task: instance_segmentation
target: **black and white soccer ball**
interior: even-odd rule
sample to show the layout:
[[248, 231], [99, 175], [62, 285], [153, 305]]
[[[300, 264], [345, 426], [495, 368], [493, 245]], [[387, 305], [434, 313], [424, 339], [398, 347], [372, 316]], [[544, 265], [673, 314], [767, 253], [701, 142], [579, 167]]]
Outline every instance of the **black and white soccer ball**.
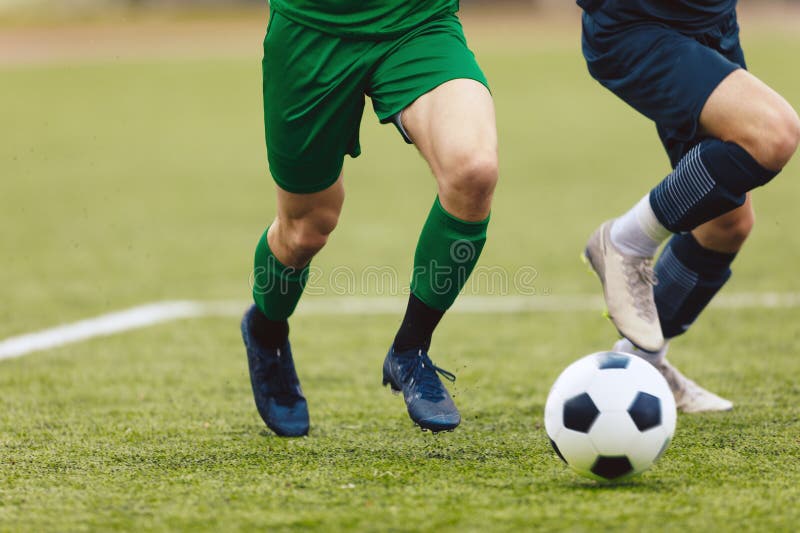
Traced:
[[567, 367], [557, 379], [550, 391], [545, 408], [545, 428], [553, 447], [560, 458], [579, 474], [601, 481], [621, 480], [640, 473], [651, 467], [667, 448], [673, 436], [677, 418], [675, 402], [666, 380], [653, 366], [639, 357], [613, 352], [599, 352], [582, 358]]

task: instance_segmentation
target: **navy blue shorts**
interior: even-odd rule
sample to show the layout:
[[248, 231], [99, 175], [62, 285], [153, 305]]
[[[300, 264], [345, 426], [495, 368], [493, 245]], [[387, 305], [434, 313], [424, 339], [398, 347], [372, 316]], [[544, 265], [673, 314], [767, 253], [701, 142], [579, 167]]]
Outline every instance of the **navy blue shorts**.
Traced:
[[744, 56], [739, 39], [739, 30], [735, 10], [730, 15], [717, 24], [699, 33], [685, 33], [662, 23], [643, 20], [610, 26], [601, 24], [589, 14], [583, 14], [583, 53], [592, 76], [604, 86], [645, 116], [653, 120], [673, 166], [703, 137], [698, 132], [700, 114], [709, 96], [725, 77], [739, 68], [746, 68]]

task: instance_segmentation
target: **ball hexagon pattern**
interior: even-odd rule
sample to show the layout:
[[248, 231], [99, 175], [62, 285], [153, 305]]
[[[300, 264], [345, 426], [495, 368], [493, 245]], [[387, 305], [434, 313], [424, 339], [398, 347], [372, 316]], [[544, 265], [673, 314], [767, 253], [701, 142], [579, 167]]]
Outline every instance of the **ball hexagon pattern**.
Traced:
[[640, 431], [645, 431], [661, 424], [661, 410], [660, 401], [657, 397], [645, 392], [638, 392], [633, 402], [627, 410], [629, 415]]
[[591, 473], [608, 480], [613, 480], [628, 475], [633, 471], [633, 467], [629, 459], [625, 456], [604, 456], [600, 455], [596, 460], [591, 469]]
[[666, 381], [654, 367], [639, 357], [613, 352], [599, 352], [582, 358], [568, 366], [559, 376], [550, 391], [545, 408], [545, 429], [558, 456], [576, 472], [592, 479], [608, 481], [625, 479], [648, 469], [668, 447], [675, 430], [676, 414], [674, 399]]
[[563, 423], [566, 428], [583, 433], [588, 433], [600, 413], [588, 393], [583, 393], [565, 401], [563, 405]]

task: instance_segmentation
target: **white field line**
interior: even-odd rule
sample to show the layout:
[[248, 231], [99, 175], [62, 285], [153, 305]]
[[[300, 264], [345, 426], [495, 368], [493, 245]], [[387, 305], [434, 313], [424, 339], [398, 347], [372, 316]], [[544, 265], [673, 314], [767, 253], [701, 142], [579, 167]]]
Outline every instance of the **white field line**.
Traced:
[[[162, 301], [143, 305], [27, 334], [16, 336], [0, 341], [0, 360], [20, 357], [30, 353], [172, 321], [183, 319], [214, 316], [239, 317], [249, 304], [245, 301]], [[597, 311], [603, 308], [602, 298], [598, 295], [572, 295], [550, 296], [516, 296], [496, 297], [462, 296], [450, 312], [467, 313], [577, 312], [584, 311]], [[298, 309], [297, 315], [329, 315], [398, 314], [402, 312], [406, 299], [402, 297], [338, 297], [334, 298], [308, 298], [302, 301]], [[800, 308], [800, 293], [783, 293], [765, 292], [720, 295], [712, 303], [712, 307], [719, 309], [757, 309]]]

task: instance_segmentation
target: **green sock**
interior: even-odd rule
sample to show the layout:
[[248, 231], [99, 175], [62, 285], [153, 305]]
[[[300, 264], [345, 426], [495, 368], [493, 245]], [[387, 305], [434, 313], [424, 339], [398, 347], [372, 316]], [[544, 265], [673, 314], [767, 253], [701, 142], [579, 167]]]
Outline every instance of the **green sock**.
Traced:
[[300, 270], [285, 266], [275, 257], [269, 247], [266, 230], [257, 245], [255, 254], [253, 288], [253, 296], [258, 309], [269, 319], [275, 321], [285, 320], [293, 313], [302, 294], [308, 277], [308, 266]]
[[411, 286], [412, 293], [430, 307], [444, 312], [452, 305], [475, 266], [485, 243], [489, 217], [479, 222], [464, 221], [446, 212], [437, 197], [424, 226], [416, 249]]

